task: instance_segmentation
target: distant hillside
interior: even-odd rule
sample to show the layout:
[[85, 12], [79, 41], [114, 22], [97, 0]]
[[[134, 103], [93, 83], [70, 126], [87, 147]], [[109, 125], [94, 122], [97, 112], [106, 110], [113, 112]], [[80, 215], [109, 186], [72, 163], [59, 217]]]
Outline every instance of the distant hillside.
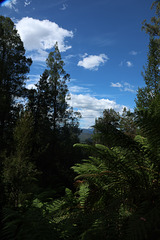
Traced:
[[91, 140], [91, 137], [93, 134], [94, 129], [82, 129], [81, 128], [82, 132], [79, 137], [81, 143], [82, 142], [86, 142], [86, 140]]

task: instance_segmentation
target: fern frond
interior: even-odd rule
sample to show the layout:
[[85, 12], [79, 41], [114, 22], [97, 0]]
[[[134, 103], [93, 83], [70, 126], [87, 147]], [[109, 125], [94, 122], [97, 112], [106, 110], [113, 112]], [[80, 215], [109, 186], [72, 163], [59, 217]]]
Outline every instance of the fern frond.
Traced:
[[158, 202], [144, 201], [146, 202], [142, 202], [138, 209], [133, 214], [130, 218], [129, 221], [126, 234], [126, 240], [139, 240], [148, 239], [146, 240], [155, 239], [159, 240], [160, 228], [160, 204], [159, 200]]
[[58, 234], [56, 230], [54, 225], [49, 223], [49, 221], [43, 216], [43, 212], [39, 209], [34, 207], [29, 207], [31, 208], [25, 209], [26, 210], [20, 208], [20, 209], [15, 210], [11, 209], [4, 209], [4, 217], [3, 221], [4, 225], [3, 232], [3, 238], [4, 240], [8, 239], [13, 240], [20, 240], [24, 239], [27, 240], [31, 239], [33, 240], [56, 239], [58, 240]]

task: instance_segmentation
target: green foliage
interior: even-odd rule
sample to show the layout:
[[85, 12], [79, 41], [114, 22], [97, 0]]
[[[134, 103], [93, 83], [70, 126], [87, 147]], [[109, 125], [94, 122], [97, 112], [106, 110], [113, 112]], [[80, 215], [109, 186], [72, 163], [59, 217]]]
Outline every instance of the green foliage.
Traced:
[[[103, 224], [101, 224], [101, 231], [104, 233], [103, 238], [112, 239], [150, 239], [153, 233], [156, 239], [158, 233], [157, 229], [159, 225], [159, 220], [160, 216], [159, 211], [159, 205], [157, 201], [158, 194], [159, 182], [157, 178], [157, 170], [155, 165], [153, 165], [153, 154], [149, 150], [146, 142], [139, 137], [136, 141], [141, 142], [141, 146], [136, 143], [134, 144], [140, 148], [135, 148], [128, 146], [128, 149], [119, 146], [110, 148], [99, 144], [94, 146], [86, 145], [75, 145], [78, 147], [82, 147], [88, 151], [91, 156], [81, 164], [77, 164], [72, 168], [78, 175], [76, 178], [77, 183], [82, 185], [83, 187], [82, 197], [85, 199], [83, 207], [87, 211], [83, 213], [89, 212], [93, 215], [90, 219], [94, 219], [95, 212], [101, 212], [101, 216], [95, 220], [97, 222], [101, 221], [105, 222], [109, 220], [108, 225], [105, 225], [103, 230]], [[97, 223], [94, 229], [90, 226], [86, 236], [86, 231], [84, 228], [83, 239], [95, 239], [99, 237], [99, 228]], [[87, 185], [87, 191], [85, 191]], [[102, 217], [102, 211], [104, 215]]]
[[7, 203], [11, 205], [16, 207], [20, 204], [24, 203], [26, 199], [32, 196], [31, 184], [33, 188], [33, 184], [37, 171], [32, 161], [31, 163], [32, 145], [34, 140], [33, 137], [33, 120], [31, 115], [26, 111], [21, 118], [17, 123], [14, 133], [14, 143], [15, 147], [13, 153], [3, 161], [3, 182], [7, 199]]
[[85, 184], [80, 184], [79, 191], [77, 193], [79, 196], [78, 200], [80, 204], [81, 207], [84, 207], [85, 205], [86, 200], [89, 194], [89, 187], [88, 183], [83, 183]]
[[128, 136], [130, 136], [133, 140], [134, 138], [135, 137], [137, 132], [137, 128], [135, 120], [135, 113], [130, 111], [125, 108], [124, 107], [122, 115], [120, 117], [120, 121], [119, 126], [120, 130]]
[[58, 234], [54, 228], [54, 225], [50, 223], [48, 219], [44, 216], [42, 209], [37, 207], [31, 206], [33, 207], [25, 208], [27, 209], [19, 208], [18, 210], [10, 209], [8, 208], [4, 209], [4, 214], [3, 225], [4, 223], [3, 234], [2, 239], [5, 240], [9, 239], [12, 240], [23, 240], [21, 239], [28, 240], [44, 240], [59, 239]]
[[52, 98], [50, 106], [50, 115], [53, 128], [55, 131], [59, 126], [63, 126], [68, 119], [69, 121], [68, 109], [67, 111], [68, 105], [66, 99], [68, 92], [67, 82], [70, 80], [70, 76], [64, 71], [64, 63], [61, 58], [61, 55], [58, 48], [58, 43], [56, 43], [55, 46], [55, 50], [54, 52], [50, 52], [48, 57], [46, 61], [48, 69], [49, 77], [48, 82], [49, 80], [49, 86], [51, 98]]
[[69, 98], [67, 82], [68, 83], [70, 79], [70, 75], [66, 73], [64, 69], [64, 63], [61, 58], [61, 55], [58, 48], [58, 44], [56, 42], [54, 51], [49, 53], [46, 63], [48, 68], [44, 72], [41, 77], [39, 81], [36, 85], [37, 89], [35, 90], [30, 90], [28, 94], [29, 97], [28, 108], [32, 113], [34, 117], [35, 125], [35, 131], [39, 139], [43, 138], [46, 132], [45, 140], [50, 142], [51, 138], [54, 134], [54, 139], [59, 140], [63, 140], [68, 138], [68, 140], [73, 142], [78, 141], [78, 135], [80, 134], [79, 125], [78, 119], [80, 116], [78, 112], [73, 112], [73, 109], [69, 106], [67, 102], [67, 98]]
[[137, 118], [137, 121], [140, 126], [141, 127], [144, 134], [147, 138], [150, 144], [158, 149], [159, 149], [160, 145], [160, 138], [159, 140], [160, 132], [159, 124], [160, 114], [160, 96], [159, 94], [152, 102], [152, 104], [151, 104], [149, 109], [147, 110], [139, 111], [139, 114]]
[[25, 50], [23, 46], [23, 43], [20, 38], [11, 19], [7, 17], [0, 16], [0, 75], [0, 135], [1, 137], [0, 142], [1, 146], [1, 150], [7, 145], [9, 149], [10, 140], [12, 135], [13, 128], [18, 116], [18, 112], [20, 109], [20, 98], [17, 103], [17, 98], [24, 96], [25, 92], [24, 86], [26, 78], [26, 73], [28, 73], [32, 62], [31, 59], [25, 57]]
[[126, 236], [125, 240], [129, 239], [133, 240], [138, 239], [159, 239], [160, 227], [160, 216], [159, 212], [160, 210], [160, 206], [158, 202], [152, 202], [144, 201], [139, 207], [135, 213], [131, 216], [129, 220], [128, 225]]
[[[128, 145], [135, 145], [135, 144], [132, 140], [135, 136], [137, 129], [136, 123], [135, 120], [135, 114], [131, 112], [126, 110], [124, 107], [123, 111], [122, 115], [121, 115], [115, 111], [116, 110], [110, 109], [104, 110], [103, 115], [103, 117], [98, 118], [95, 123], [94, 127], [95, 131], [93, 138], [97, 144], [98, 143], [104, 144], [111, 147], [114, 145], [118, 145], [118, 146], [122, 144], [127, 146]], [[120, 140], [123, 139], [123, 141]]]
[[160, 44], [160, 39], [158, 38], [160, 35], [160, 4], [159, 0], [155, 0], [157, 1], [154, 1], [151, 7], [151, 9], [155, 8], [156, 9], [155, 12], [155, 17], [154, 15], [151, 19], [151, 23], [147, 23], [145, 19], [143, 22], [143, 26], [142, 29], [144, 29], [148, 35], [149, 34], [152, 38], [153, 36], [156, 40], [156, 42]]
[[46, 59], [47, 68], [41, 76], [39, 81], [36, 85], [37, 89], [33, 90], [29, 90], [28, 94], [29, 100], [27, 104], [27, 109], [32, 112], [34, 124], [34, 130], [35, 140], [33, 143], [33, 155], [38, 168], [43, 173], [40, 178], [42, 186], [49, 187], [60, 187], [64, 189], [64, 184], [70, 184], [73, 179], [70, 169], [74, 162], [74, 158], [78, 158], [78, 153], [77, 155], [73, 148], [73, 144], [79, 141], [78, 136], [80, 133], [78, 118], [81, 117], [67, 104], [67, 98], [69, 97], [67, 84], [71, 77], [64, 71], [64, 63], [61, 58], [61, 55], [58, 48], [58, 44], [56, 42], [54, 51], [49, 54], [47, 60]]
[[154, 1], [152, 7], [156, 7], [156, 12], [155, 16], [151, 18], [151, 23], [146, 23], [146, 19], [143, 23], [143, 29], [145, 29], [146, 33], [148, 33], [150, 37], [149, 48], [148, 57], [146, 67], [144, 67], [144, 71], [143, 75], [145, 82], [146, 86], [143, 88], [139, 88], [138, 91], [137, 98], [136, 102], [137, 110], [143, 110], [149, 108], [152, 101], [160, 92], [160, 88], [159, 84], [160, 80], [160, 73], [159, 69], [160, 63], [160, 38], [159, 40], [160, 32], [160, 2], [158, 1]]
[[149, 45], [149, 49], [147, 65], [144, 69], [144, 71], [143, 75], [146, 85], [147, 86], [143, 88], [139, 88], [138, 91], [136, 103], [138, 111], [139, 110], [141, 110], [149, 108], [150, 105], [154, 99], [160, 92], [160, 88], [159, 84], [160, 80], [160, 73], [159, 69], [160, 61], [160, 57], [159, 50], [160, 50], [159, 46], [156, 41], [152, 38], [151, 37]]

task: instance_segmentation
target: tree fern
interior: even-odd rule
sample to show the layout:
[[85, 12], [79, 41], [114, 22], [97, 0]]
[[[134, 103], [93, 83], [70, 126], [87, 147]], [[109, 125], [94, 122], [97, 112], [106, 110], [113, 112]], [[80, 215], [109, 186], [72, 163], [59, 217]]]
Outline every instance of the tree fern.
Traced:
[[11, 240], [23, 240], [21, 239], [27, 240], [31, 240], [29, 239], [36, 240], [42, 240], [59, 239], [55, 229], [52, 223], [51, 225], [43, 215], [41, 209], [36, 208], [32, 207], [32, 208], [14, 210], [12, 209], [4, 209], [4, 217], [3, 222], [4, 226], [3, 231], [3, 237], [2, 239], [6, 240], [10, 239]]
[[[134, 217], [139, 214], [140, 205], [144, 202], [148, 202], [156, 200], [154, 178], [157, 173], [155, 167], [150, 163], [152, 162], [150, 158], [153, 154], [149, 152], [148, 146], [145, 146], [146, 143], [131, 139], [130, 142], [132, 146], [127, 146], [121, 142], [120, 146], [112, 147], [108, 147], [98, 144], [94, 146], [77, 144], [76, 147], [80, 147], [86, 149], [90, 155], [87, 160], [83, 160], [81, 164], [76, 164], [72, 169], [79, 175], [74, 179], [82, 185], [88, 184], [89, 190], [86, 196], [86, 199], [84, 207], [93, 214], [95, 210], [107, 213], [103, 219], [104, 223], [106, 221], [105, 217], [109, 218], [108, 228], [106, 225], [106, 229], [109, 229], [110, 224], [114, 222], [114, 230], [117, 231], [117, 239], [124, 239], [132, 227], [134, 233], [129, 237], [136, 237], [130, 239], [149, 239], [144, 237], [149, 236], [150, 230], [145, 231], [143, 224], [139, 224], [139, 229], [133, 226], [136, 225], [136, 221]], [[83, 234], [84, 239], [89, 239], [89, 236], [94, 239], [94, 231], [97, 232], [96, 238], [98, 238], [98, 226], [96, 231], [92, 229], [94, 225], [89, 227], [89, 229], [85, 230]], [[144, 210], [148, 215], [152, 212], [152, 207], [145, 205]], [[118, 139], [123, 133], [116, 130], [115, 133], [115, 139]], [[156, 224], [149, 223], [148, 229], [156, 228]], [[138, 231], [141, 231], [142, 238], [139, 238]], [[107, 239], [112, 239], [111, 234]], [[112, 214], [117, 217], [112, 218], [111, 215]], [[144, 214], [141, 214], [143, 222], [143, 219]], [[154, 208], [158, 211], [158, 208]], [[101, 230], [105, 232], [105, 229]]]

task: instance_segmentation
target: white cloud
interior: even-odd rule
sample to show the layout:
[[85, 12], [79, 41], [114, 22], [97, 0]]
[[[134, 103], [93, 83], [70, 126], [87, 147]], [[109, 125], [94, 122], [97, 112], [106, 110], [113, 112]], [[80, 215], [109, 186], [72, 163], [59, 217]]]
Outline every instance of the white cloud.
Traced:
[[36, 89], [36, 88], [35, 84], [29, 84], [25, 87], [28, 89]]
[[124, 64], [124, 60], [120, 62], [119, 66], [122, 67]]
[[134, 64], [130, 61], [122, 60], [119, 65], [120, 67], [127, 66], [128, 67], [132, 67], [133, 65]]
[[27, 89], [36, 89], [35, 83], [36, 85], [38, 81], [39, 81], [40, 77], [40, 75], [38, 74], [30, 74], [28, 75], [29, 79], [27, 79], [26, 86]]
[[74, 59], [72, 58], [74, 58], [78, 55], [74, 54], [76, 55], [70, 54], [68, 55], [63, 57], [63, 60], [65, 64], [70, 64], [76, 62], [72, 60]]
[[137, 93], [136, 92], [134, 89], [127, 87], [125, 87], [124, 90], [125, 91], [133, 93]]
[[129, 83], [126, 82], [122, 83], [116, 82], [118, 83], [112, 83], [111, 81], [111, 87], [115, 87], [120, 88], [120, 91], [130, 92], [134, 93], [137, 91], [134, 90], [134, 86]]
[[134, 90], [134, 86], [129, 83], [125, 82], [124, 85], [124, 91], [135, 93], [137, 92]]
[[39, 81], [40, 77], [40, 75], [38, 74], [30, 74], [28, 75], [29, 79], [28, 78], [27, 83], [30, 82], [34, 83], [35, 84]]
[[24, 7], [26, 7], [31, 4], [31, 1], [26, 0], [24, 3]]
[[133, 63], [129, 61], [126, 62], [127, 66], [128, 67], [132, 67], [133, 65]]
[[71, 48], [71, 46], [66, 44], [65, 39], [68, 37], [72, 38], [73, 36], [73, 32], [60, 27], [54, 22], [52, 22], [48, 20], [40, 20], [27, 17], [25, 17], [20, 20], [16, 25], [18, 32], [19, 33], [24, 44], [25, 49], [29, 51], [35, 51], [33, 60], [37, 59], [35, 60], [43, 61], [47, 54], [46, 50], [51, 50], [57, 41], [60, 51], [65, 52], [66, 50]]
[[90, 89], [88, 88], [78, 86], [74, 85], [76, 86], [71, 86], [69, 87], [69, 91], [72, 93], [79, 93], [84, 92], [82, 93], [86, 92], [90, 92]]
[[124, 85], [130, 87], [134, 87], [134, 86], [127, 82], [124, 82]]
[[33, 61], [45, 62], [48, 56], [48, 52], [41, 49], [40, 49], [36, 51], [32, 51], [31, 54], [30, 54], [26, 57], [30, 57]]
[[131, 50], [129, 54], [135, 56], [139, 53], [135, 51], [133, 49], [132, 52]]
[[3, 4], [2, 2], [2, 6], [4, 6], [8, 8], [13, 9], [17, 12], [18, 12], [18, 9], [16, 8], [15, 7], [17, 3], [17, 0], [9, 0], [5, 1]]
[[114, 83], [111, 82], [111, 87], [115, 87], [120, 88], [122, 87], [122, 84], [118, 83], [120, 82]]
[[98, 70], [98, 67], [106, 62], [109, 58], [108, 59], [107, 55], [103, 54], [98, 55], [100, 56], [96, 55], [90, 55], [86, 54], [83, 56], [83, 60], [78, 62], [78, 66], [81, 66], [85, 68], [85, 69], [94, 70]]
[[8, 8], [12, 9], [14, 5], [18, 4], [17, 3], [17, 0], [9, 0], [5, 1], [3, 4], [2, 2], [2, 6], [8, 7]]
[[77, 55], [70, 54], [66, 56], [65, 55], [64, 59], [67, 60], [75, 57]]
[[67, 9], [68, 5], [67, 4], [63, 4], [62, 8], [59, 9], [63, 11]]
[[114, 101], [108, 99], [102, 98], [103, 99], [98, 99], [88, 94], [85, 95], [81, 94], [77, 95], [73, 94], [71, 94], [71, 100], [69, 100], [69, 104], [75, 109], [76, 109], [82, 114], [81, 125], [82, 128], [86, 128], [90, 127], [95, 124], [95, 119], [101, 116], [102, 116], [104, 109], [108, 109], [112, 108], [116, 110], [117, 111], [122, 112], [122, 110], [124, 106], [118, 104]]

